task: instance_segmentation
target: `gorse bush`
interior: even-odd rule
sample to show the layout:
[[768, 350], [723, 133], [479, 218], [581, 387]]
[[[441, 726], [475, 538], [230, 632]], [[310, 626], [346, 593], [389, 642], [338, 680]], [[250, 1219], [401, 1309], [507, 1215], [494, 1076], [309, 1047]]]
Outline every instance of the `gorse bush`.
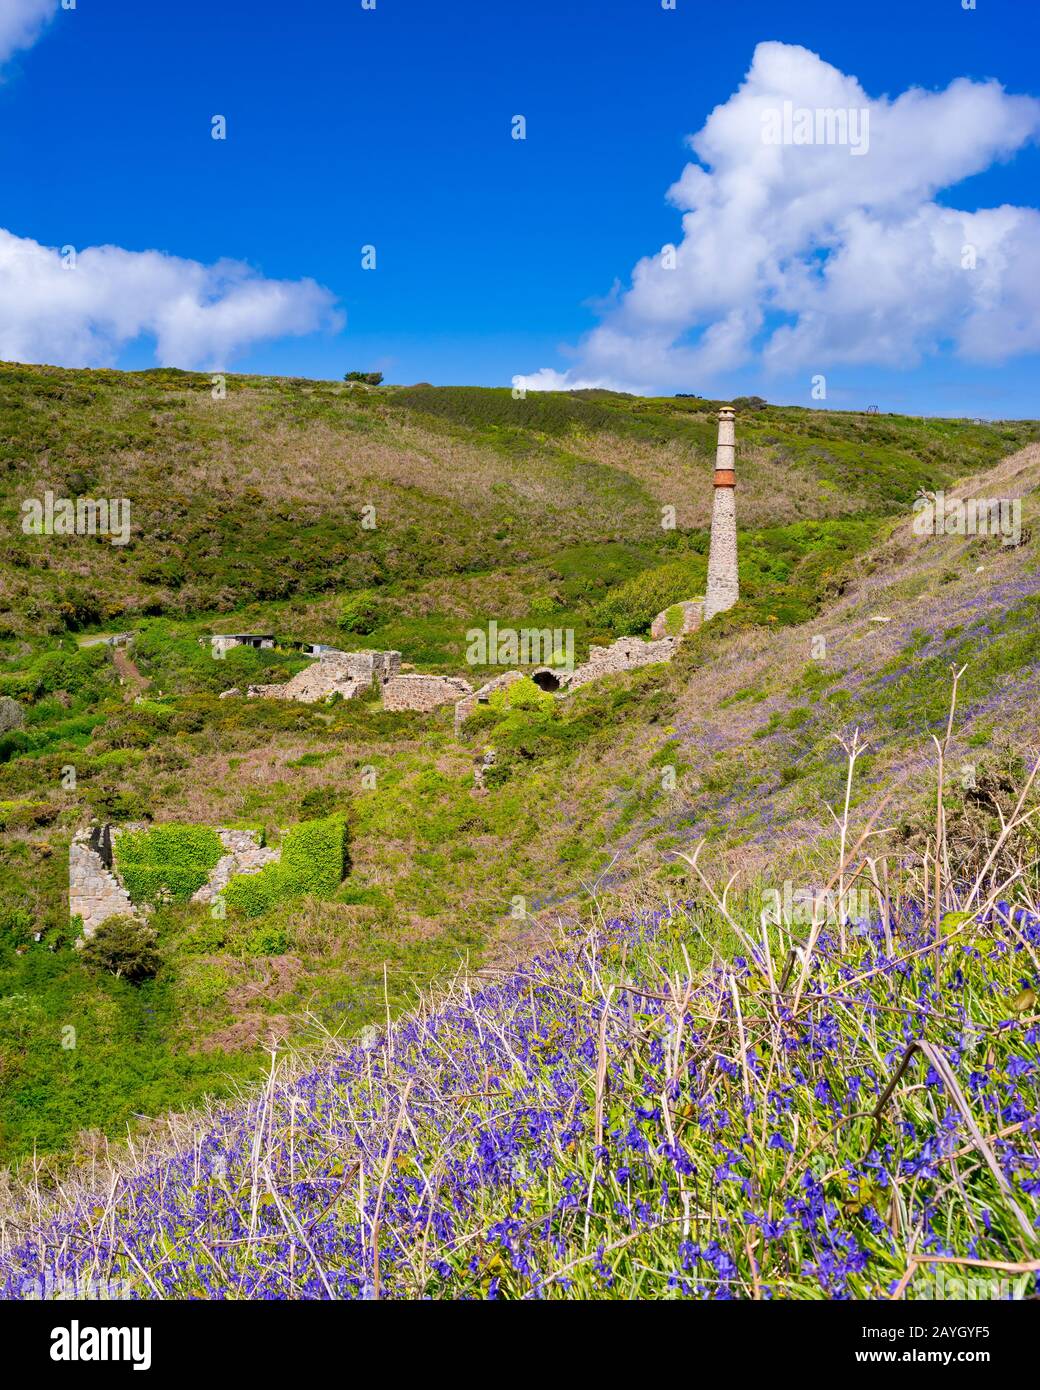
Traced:
[[136, 903], [154, 903], [164, 899], [187, 900], [206, 883], [212, 870], [224, 853], [219, 834], [207, 827], [179, 824], [167, 824], [140, 831], [124, 831], [115, 838], [113, 848], [115, 864], [131, 900]]
[[134, 983], [153, 977], [161, 967], [162, 958], [156, 943], [156, 933], [149, 925], [129, 916], [114, 916], [101, 923], [82, 947], [81, 958], [86, 965], [114, 974]]
[[528, 711], [548, 711], [554, 709], [555, 701], [552, 693], [541, 689], [530, 676], [526, 676], [506, 687], [492, 692], [488, 702], [492, 710], [499, 714], [513, 710]]
[[334, 815], [326, 818], [303, 822], [287, 831], [283, 838], [280, 860], [266, 865], [258, 874], [233, 876], [223, 894], [228, 907], [248, 917], [258, 917], [269, 911], [281, 901], [306, 894], [327, 897], [337, 889], [345, 874], [347, 865], [346, 824], [342, 816]]
[[596, 607], [596, 619], [603, 627], [619, 635], [633, 635], [646, 632], [656, 614], [676, 603], [702, 595], [706, 586], [707, 564], [705, 555], [693, 555], [645, 571], [613, 589]]
[[376, 594], [369, 590], [360, 590], [346, 595], [342, 601], [338, 621], [339, 628], [345, 632], [366, 635], [371, 633], [386, 620], [386, 605]]

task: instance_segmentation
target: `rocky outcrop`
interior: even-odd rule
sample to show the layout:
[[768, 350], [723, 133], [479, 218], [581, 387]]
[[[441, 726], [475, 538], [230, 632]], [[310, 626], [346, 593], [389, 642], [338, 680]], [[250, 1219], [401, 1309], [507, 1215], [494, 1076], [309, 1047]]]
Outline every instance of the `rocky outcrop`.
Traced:
[[0, 699], [0, 733], [20, 728], [25, 724], [25, 715], [21, 705], [14, 698], [3, 695]]

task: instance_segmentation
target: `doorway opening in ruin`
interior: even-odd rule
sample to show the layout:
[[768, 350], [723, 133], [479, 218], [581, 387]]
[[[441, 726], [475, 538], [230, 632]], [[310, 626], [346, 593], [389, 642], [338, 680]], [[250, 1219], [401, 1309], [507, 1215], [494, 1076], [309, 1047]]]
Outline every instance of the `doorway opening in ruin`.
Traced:
[[549, 692], [557, 692], [560, 688], [560, 682], [557, 676], [552, 672], [548, 670], [539, 670], [533, 674], [532, 678], [534, 682], [541, 690]]

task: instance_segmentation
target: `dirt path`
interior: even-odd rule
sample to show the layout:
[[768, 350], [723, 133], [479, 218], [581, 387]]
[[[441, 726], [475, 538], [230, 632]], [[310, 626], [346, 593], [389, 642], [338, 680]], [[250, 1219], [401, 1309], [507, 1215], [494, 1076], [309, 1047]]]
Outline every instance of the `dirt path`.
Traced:
[[149, 679], [142, 676], [135, 664], [125, 649], [116, 646], [113, 650], [113, 661], [122, 683], [126, 688], [125, 700], [130, 700], [143, 693], [148, 687], [150, 683]]

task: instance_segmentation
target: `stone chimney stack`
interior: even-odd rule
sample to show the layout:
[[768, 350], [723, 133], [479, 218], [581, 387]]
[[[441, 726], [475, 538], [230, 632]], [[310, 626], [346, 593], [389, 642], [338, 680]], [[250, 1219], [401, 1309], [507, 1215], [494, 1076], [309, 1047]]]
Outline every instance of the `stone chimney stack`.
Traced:
[[722, 407], [719, 413], [718, 443], [714, 479], [714, 496], [704, 621], [732, 607], [739, 597], [735, 503], [735, 413], [732, 407]]

